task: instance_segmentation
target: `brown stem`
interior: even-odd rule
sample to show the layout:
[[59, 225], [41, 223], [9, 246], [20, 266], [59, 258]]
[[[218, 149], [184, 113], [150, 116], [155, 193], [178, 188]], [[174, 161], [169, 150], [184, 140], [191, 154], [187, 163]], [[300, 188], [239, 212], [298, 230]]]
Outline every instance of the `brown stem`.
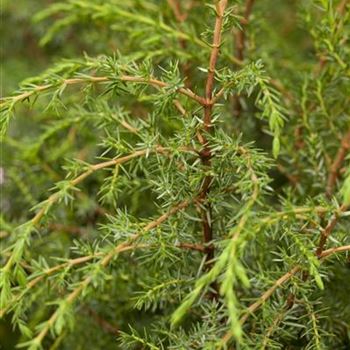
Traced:
[[[48, 84], [44, 85], [38, 86], [32, 90], [24, 92], [18, 95], [11, 97], [2, 98], [1, 100], [0, 106], [5, 104], [7, 101], [11, 101], [15, 103], [22, 101], [29, 98], [37, 93], [43, 92], [55, 87], [55, 84]], [[169, 84], [159, 80], [152, 78], [145, 78], [134, 76], [125, 75], [118, 77], [119, 81], [144, 84], [161, 88], [165, 88], [169, 87]], [[89, 76], [91, 77], [65, 79], [61, 83], [61, 85], [71, 85], [85, 83], [100, 83], [109, 82], [113, 80], [109, 77], [103, 77]], [[176, 91], [181, 94], [186, 96], [203, 105], [206, 103], [205, 99], [197, 95], [188, 88], [180, 88]]]
[[104, 331], [113, 335], [117, 335], [119, 332], [119, 328], [108, 321], [102, 317], [93, 309], [91, 307], [87, 307], [86, 310], [87, 314], [93, 318], [94, 320]]
[[328, 238], [331, 234], [338, 221], [339, 217], [339, 215], [343, 212], [347, 210], [348, 206], [348, 205], [343, 204], [336, 212], [328, 223], [326, 227], [322, 230], [318, 247], [316, 251], [316, 255], [321, 258], [323, 251], [323, 250]]
[[200, 244], [188, 243], [180, 243], [176, 245], [176, 247], [185, 249], [190, 250], [192, 250], [202, 252], [206, 252], [206, 247]]
[[[266, 291], [260, 296], [258, 300], [249, 306], [245, 314], [241, 317], [240, 322], [242, 326], [245, 322], [246, 322], [250, 315], [254, 313], [267, 299], [271, 297], [271, 296], [275, 291], [278, 288], [288, 281], [291, 277], [295, 275], [302, 268], [299, 266], [295, 266], [295, 267], [286, 273], [282, 276]], [[226, 344], [232, 337], [232, 333], [228, 331], [222, 339], [222, 345]], [[222, 346], [219, 347], [222, 348]]]
[[[138, 157], [145, 156], [151, 152], [160, 153], [166, 153], [169, 151], [167, 149], [161, 146], [157, 146], [154, 150], [149, 149], [139, 150], [132, 153], [126, 156], [114, 159], [104, 162], [93, 165], [86, 171], [81, 174], [69, 182], [70, 187], [73, 188], [80, 183], [86, 178], [96, 171], [108, 167], [124, 163], [130, 160]], [[58, 202], [60, 198], [60, 191], [54, 193], [46, 200], [41, 208], [36, 214], [29, 222], [35, 227], [40, 225], [42, 219], [52, 205]], [[11, 255], [4, 267], [3, 266], [4, 271], [9, 271], [15, 262], [14, 261], [14, 254]]]
[[299, 180], [298, 176], [290, 174], [288, 170], [281, 164], [277, 164], [277, 168], [281, 174], [282, 174], [286, 177], [293, 187], [296, 187], [298, 185], [299, 181]]
[[294, 268], [289, 271], [281, 277], [265, 292], [260, 296], [258, 300], [249, 306], [246, 312], [241, 318], [240, 320], [241, 324], [244, 324], [248, 318], [250, 314], [254, 313], [267, 299], [269, 299], [276, 289], [283, 285], [286, 282], [299, 271], [301, 270], [301, 266], [295, 266]]
[[[167, 212], [155, 220], [151, 222], [143, 228], [142, 232], [132, 235], [128, 240], [124, 242], [119, 244], [114, 248], [98, 262], [101, 268], [108, 266], [113, 259], [115, 257], [120, 253], [126, 251], [134, 249], [139, 245], [133, 243], [140, 237], [147, 232], [154, 228], [158, 226], [165, 221], [171, 216], [175, 214], [179, 211], [187, 207], [191, 203], [188, 201], [184, 201], [173, 207]], [[65, 301], [68, 305], [72, 304], [90, 284], [93, 279], [93, 275], [88, 275], [85, 279], [78, 283], [74, 290], [67, 295]], [[56, 309], [44, 326], [34, 339], [37, 344], [41, 344], [43, 340], [56, 321], [59, 316], [60, 310]]]
[[343, 136], [340, 147], [334, 160], [331, 166], [330, 171], [327, 182], [327, 190], [326, 192], [328, 197], [331, 197], [333, 193], [335, 187], [339, 172], [340, 169], [350, 148], [350, 128], [347, 133]]
[[[247, 310], [241, 318], [240, 320], [241, 326], [245, 323], [251, 314], [252, 314], [257, 310], [264, 304], [266, 300], [270, 298], [277, 289], [284, 284], [300, 271], [303, 269], [300, 265], [297, 265], [278, 279], [271, 287], [260, 296], [258, 300], [250, 305]], [[329, 249], [323, 252], [319, 258], [322, 259], [326, 258], [336, 253], [350, 251], [350, 245], [346, 245], [348, 246], [343, 246]], [[232, 334], [229, 330], [222, 339], [221, 343], [218, 348], [219, 350], [226, 345], [232, 337]]]
[[167, 0], [169, 5], [171, 8], [174, 14], [177, 21], [181, 23], [182, 22], [186, 19], [187, 15], [186, 13], [182, 13], [181, 6], [179, 0]]
[[[222, 29], [224, 17], [224, 12], [227, 5], [227, 0], [220, 0], [216, 5], [216, 11], [217, 15], [214, 29], [214, 33], [212, 47], [209, 64], [208, 74], [206, 86], [206, 97], [209, 102], [212, 97], [212, 93], [214, 84], [215, 72], [216, 63], [218, 58], [221, 42]], [[211, 124], [206, 122], [207, 127]]]
[[[132, 159], [137, 157], [144, 156], [150, 152], [150, 150], [140, 150], [134, 152], [129, 155], [93, 165], [86, 171], [70, 181], [71, 186], [74, 187], [80, 183], [86, 178], [96, 171], [113, 165], [122, 164]], [[39, 224], [43, 216], [51, 205], [59, 200], [59, 194], [60, 193], [56, 192], [49, 197], [46, 202], [45, 207], [44, 205], [31, 220], [32, 224], [37, 225]], [[164, 152], [165, 149], [162, 147], [158, 147], [155, 152]]]
[[[220, 48], [224, 15], [227, 4], [227, 0], [220, 0], [216, 5], [216, 19], [215, 23], [212, 47], [209, 63], [208, 74], [205, 89], [205, 96], [207, 103], [204, 107], [204, 116], [203, 120], [204, 124], [204, 129], [207, 133], [211, 128], [212, 109], [214, 104], [211, 103], [213, 92], [215, 74], [215, 70]], [[212, 180], [211, 176], [207, 174], [204, 179], [201, 190], [200, 199], [203, 203], [202, 215], [203, 237], [204, 244], [207, 244], [212, 241], [213, 237], [211, 217], [211, 204], [206, 202]], [[201, 153], [201, 160], [205, 168], [210, 169], [211, 165], [211, 151], [207, 141], [206, 137], [200, 134], [198, 137], [203, 146], [203, 150]], [[214, 255], [214, 250], [213, 246], [209, 245], [207, 247], [207, 262], [213, 259]]]
[[49, 225], [48, 223], [48, 228], [53, 231], [61, 231], [69, 233], [73, 235], [85, 235], [88, 231], [85, 229], [81, 227], [69, 225], [66, 225], [58, 223], [50, 223]]
[[331, 248], [327, 250], [324, 250], [321, 255], [321, 258], [325, 258], [332, 254], [342, 252], [349, 251], [350, 249], [350, 245], [345, 245], [347, 246], [343, 246]]
[[[94, 254], [80, 257], [68, 260], [68, 261], [54, 266], [43, 271], [40, 275], [34, 278], [27, 283], [26, 288], [21, 293], [17, 294], [7, 306], [0, 310], [0, 320], [5, 313], [9, 311], [10, 306], [16, 303], [21, 300], [24, 296], [26, 294], [46, 277], [50, 276], [59, 271], [65, 269], [69, 269], [74, 266], [86, 263], [94, 259], [102, 256], [104, 254], [102, 252]], [[177, 248], [204, 253], [206, 252], [206, 248], [204, 245], [184, 242], [180, 242], [175, 245]], [[123, 251], [134, 250], [138, 249], [149, 248], [155, 245], [151, 244], [137, 244], [133, 245], [125, 246]]]
[[347, 4], [349, 3], [349, 0], [342, 0], [339, 4], [337, 8], [337, 10], [340, 16], [343, 16], [345, 13]]

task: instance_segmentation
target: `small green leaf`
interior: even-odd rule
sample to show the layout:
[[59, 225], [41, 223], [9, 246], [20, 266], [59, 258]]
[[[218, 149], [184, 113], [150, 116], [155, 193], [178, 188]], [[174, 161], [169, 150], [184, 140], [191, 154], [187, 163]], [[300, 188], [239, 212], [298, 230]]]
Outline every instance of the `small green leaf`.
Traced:
[[0, 308], [3, 309], [7, 307], [9, 302], [11, 298], [11, 286], [9, 272], [2, 269], [0, 277], [0, 287], [1, 291], [0, 294]]
[[345, 180], [341, 190], [342, 195], [343, 199], [343, 203], [346, 205], [350, 205], [350, 173]]
[[324, 290], [324, 285], [322, 280], [319, 274], [315, 274], [314, 276], [317, 286], [322, 290]]
[[273, 154], [274, 158], [277, 158], [279, 154], [280, 150], [280, 141], [278, 136], [275, 136], [273, 139]]

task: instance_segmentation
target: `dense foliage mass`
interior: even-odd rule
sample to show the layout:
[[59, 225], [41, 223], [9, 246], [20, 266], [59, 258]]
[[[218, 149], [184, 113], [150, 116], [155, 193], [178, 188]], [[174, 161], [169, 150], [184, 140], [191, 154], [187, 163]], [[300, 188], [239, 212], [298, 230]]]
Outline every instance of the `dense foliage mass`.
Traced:
[[[1, 250], [0, 303], [2, 348], [55, 349], [350, 349], [350, 154], [350, 6], [348, 0], [264, 1], [244, 0], [195, 1], [167, 0], [83, 0], [43, 1], [4, 2], [5, 43], [17, 58], [5, 60], [3, 90], [7, 95], [1, 99], [2, 162], [1, 171]], [[35, 76], [22, 82], [14, 93], [9, 92], [20, 64]]]

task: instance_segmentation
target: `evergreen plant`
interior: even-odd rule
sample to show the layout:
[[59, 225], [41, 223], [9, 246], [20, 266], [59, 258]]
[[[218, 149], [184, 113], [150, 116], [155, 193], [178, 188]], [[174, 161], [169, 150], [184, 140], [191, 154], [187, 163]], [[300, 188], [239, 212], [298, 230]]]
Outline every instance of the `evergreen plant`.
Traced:
[[23, 81], [15, 92], [1, 99], [2, 168], [1, 186], [1, 237], [0, 316], [12, 326], [17, 347], [31, 350], [60, 349], [350, 349], [350, 45], [350, 6], [347, 0], [278, 1], [274, 0], [221, 0], [208, 2], [197, 0], [61, 0], [49, 4], [45, 2], [33, 19], [42, 34], [41, 46], [64, 45], [73, 35], [78, 46], [73, 57], [61, 58], [44, 72]]

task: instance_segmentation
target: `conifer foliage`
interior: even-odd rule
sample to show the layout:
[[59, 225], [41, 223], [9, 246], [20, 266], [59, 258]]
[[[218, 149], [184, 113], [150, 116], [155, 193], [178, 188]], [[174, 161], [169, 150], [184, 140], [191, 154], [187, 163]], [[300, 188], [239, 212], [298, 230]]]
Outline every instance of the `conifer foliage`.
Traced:
[[33, 20], [42, 33], [41, 46], [61, 45], [75, 34], [84, 49], [59, 60], [44, 72], [22, 82], [15, 92], [1, 99], [2, 181], [0, 316], [12, 326], [17, 347], [31, 349], [350, 349], [350, 343], [350, 153], [350, 3], [345, 0], [276, 1], [272, 0], [163, 1], [149, 0], [63, 0], [44, 4]]

